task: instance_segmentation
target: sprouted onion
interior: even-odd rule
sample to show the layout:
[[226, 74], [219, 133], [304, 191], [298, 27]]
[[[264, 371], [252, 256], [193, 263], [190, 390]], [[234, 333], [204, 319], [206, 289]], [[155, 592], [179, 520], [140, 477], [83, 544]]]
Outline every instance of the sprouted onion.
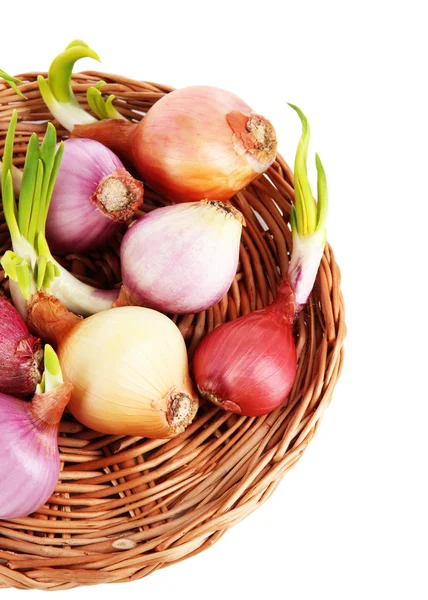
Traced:
[[288, 270], [280, 286], [275, 301], [269, 306], [246, 315], [218, 327], [205, 337], [196, 349], [193, 361], [194, 376], [201, 395], [227, 410], [242, 415], [257, 416], [269, 413], [284, 402], [294, 383], [297, 365], [293, 326], [312, 289], [322, 256], [326, 240], [327, 188], [325, 173], [317, 155], [316, 162], [318, 177], [318, 203], [314, 201], [307, 175], [306, 164], [310, 132], [306, 118], [298, 108], [291, 105], [301, 117], [303, 133], [297, 150], [295, 164], [295, 201], [291, 214], [291, 223], [293, 239], [293, 251]]
[[75, 388], [68, 408], [79, 421], [90, 428], [103, 433], [142, 436], [152, 438], [169, 438], [181, 433], [192, 421], [197, 411], [198, 401], [189, 374], [186, 347], [180, 330], [168, 317], [152, 309], [137, 307], [120, 307], [98, 313], [85, 319], [80, 318], [66, 310], [57, 299], [42, 292], [34, 295], [29, 305], [28, 323], [31, 330], [50, 342], [56, 348], [65, 379], [73, 384]]
[[123, 159], [130, 162], [138, 173], [155, 191], [176, 202], [198, 201], [202, 199], [227, 200], [267, 170], [275, 158], [277, 147], [275, 130], [269, 121], [252, 110], [246, 103], [230, 92], [211, 86], [192, 86], [173, 91], [155, 103], [140, 122], [134, 123], [117, 117], [118, 113], [112, 105], [112, 95], [103, 103], [99, 87], [89, 88], [88, 103], [103, 120], [98, 121], [78, 105], [70, 84], [72, 70], [76, 60], [83, 57], [99, 58], [84, 42], [78, 40], [71, 43], [50, 65], [47, 81], [40, 75], [38, 81], [44, 101], [53, 114], [74, 136], [98, 140], [111, 149]]
[[102, 246], [114, 236], [133, 215], [143, 202], [143, 184], [132, 177], [125, 169], [123, 164], [117, 156], [102, 144], [93, 140], [83, 139], [67, 139], [64, 143], [64, 150], [55, 183], [46, 223], [46, 238], [52, 251], [61, 253], [86, 252]]
[[58, 359], [52, 348], [48, 344], [45, 348], [44, 362], [45, 368], [43, 377], [32, 400], [28, 402], [0, 392], [0, 421], [1, 425], [0, 448], [0, 519], [22, 518], [36, 511], [45, 504], [55, 490], [60, 470], [60, 462], [57, 439], [60, 420], [71, 394], [72, 385], [63, 381]]
[[15, 129], [17, 122], [17, 113], [14, 109], [6, 138], [3, 157], [2, 183], [2, 196], [5, 219], [11, 236], [13, 251], [7, 251], [3, 257], [1, 263], [11, 282], [11, 294], [17, 309], [25, 318], [26, 312], [26, 303], [37, 290], [46, 289], [61, 300], [67, 308], [84, 316], [110, 308], [118, 295], [118, 290], [98, 290], [78, 280], [59, 264], [52, 255], [45, 237], [46, 221], [53, 190], [63, 151], [63, 142], [56, 150], [56, 131], [54, 126], [49, 122], [43, 141], [40, 146], [36, 133], [31, 136], [27, 150], [18, 207], [15, 203], [11, 170]]

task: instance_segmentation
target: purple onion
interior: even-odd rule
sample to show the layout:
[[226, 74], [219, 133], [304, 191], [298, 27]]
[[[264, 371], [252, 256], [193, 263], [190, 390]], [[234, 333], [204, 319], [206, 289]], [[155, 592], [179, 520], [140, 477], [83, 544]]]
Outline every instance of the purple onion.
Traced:
[[198, 202], [179, 204], [157, 209], [136, 221], [127, 231], [121, 244], [121, 258], [123, 278], [123, 285], [117, 305], [124, 304], [140, 305], [167, 313], [193, 313], [205, 310], [217, 303], [229, 290], [237, 269], [243, 218], [240, 212], [227, 203], [205, 200]]
[[135, 179], [124, 169], [124, 165], [117, 156], [102, 144], [93, 140], [72, 138], [64, 141], [64, 152], [54, 188], [46, 224], [46, 237], [52, 251], [62, 253], [85, 252], [101, 246], [110, 240], [141, 205], [143, 200], [143, 184]]
[[0, 393], [0, 421], [1, 425], [0, 448], [0, 519], [9, 519], [25, 517], [42, 507], [53, 493], [57, 483], [60, 470], [60, 462], [57, 439], [60, 421], [65, 407], [69, 401], [74, 386], [70, 383], [63, 383], [58, 359], [51, 347], [45, 346], [45, 376], [32, 400], [28, 402]]
[[41, 378], [39, 366], [43, 356], [43, 351], [39, 339], [31, 336], [25, 323], [16, 309], [4, 298], [0, 297], [0, 392], [6, 392], [13, 395], [24, 396], [32, 394]]

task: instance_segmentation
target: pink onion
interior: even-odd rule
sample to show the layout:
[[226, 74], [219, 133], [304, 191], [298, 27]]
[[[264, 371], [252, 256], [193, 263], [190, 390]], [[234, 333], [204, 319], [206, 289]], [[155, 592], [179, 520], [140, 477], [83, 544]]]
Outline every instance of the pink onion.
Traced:
[[152, 106], [140, 123], [131, 123], [122, 119], [112, 119], [75, 126], [71, 136], [96, 139], [110, 148], [122, 158], [130, 162], [142, 178], [155, 190], [171, 200], [179, 202], [197, 201], [204, 198], [214, 200], [229, 200], [232, 196], [266, 171], [275, 159], [277, 147], [275, 130], [269, 121], [255, 112], [243, 101], [235, 95], [225, 90], [209, 86], [192, 86], [176, 90], [166, 95]]
[[130, 304], [153, 308], [166, 313], [192, 313], [204, 310], [214, 305], [226, 294], [236, 274], [243, 218], [240, 212], [227, 203], [209, 201], [179, 204], [157, 209], [141, 218], [129, 228], [121, 244], [121, 256], [123, 283], [120, 297], [116, 305]]
[[0, 297], [0, 391], [14, 395], [29, 395], [33, 393], [41, 378], [39, 368], [43, 355], [43, 351], [39, 339], [31, 336], [25, 323], [16, 309], [4, 298]]
[[[0, 392], [0, 421], [1, 425], [0, 446], [0, 518], [9, 519], [25, 517], [38, 509], [45, 504], [54, 491], [60, 471], [60, 463], [57, 440], [59, 423], [65, 407], [69, 400], [73, 386], [69, 383], [62, 383], [58, 360], [50, 347], [46, 347], [45, 352], [49, 360], [54, 363], [54, 372], [45, 371], [44, 385], [46, 385], [44, 393], [36, 393], [31, 402], [26, 402]], [[52, 387], [49, 383], [51, 379], [56, 382]]]
[[124, 169], [124, 165], [114, 153], [100, 143], [93, 140], [83, 139], [69, 139], [64, 142], [64, 152], [56, 180], [46, 223], [46, 237], [52, 251], [61, 253], [84, 252], [102, 246], [114, 236], [141, 205], [143, 200], [143, 184], [135, 179]]

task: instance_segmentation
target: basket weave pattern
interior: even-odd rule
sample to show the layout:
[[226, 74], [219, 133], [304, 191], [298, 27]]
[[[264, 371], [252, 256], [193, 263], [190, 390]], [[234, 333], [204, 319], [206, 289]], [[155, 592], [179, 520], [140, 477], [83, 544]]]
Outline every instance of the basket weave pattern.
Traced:
[[[298, 461], [311, 440], [330, 401], [343, 364], [343, 344], [346, 333], [343, 299], [340, 290], [340, 273], [330, 246], [326, 246], [313, 294], [295, 326], [298, 358], [298, 375], [287, 401], [270, 415], [256, 418], [240, 417], [203, 402], [194, 423], [180, 436], [169, 441], [99, 434], [85, 428], [66, 413], [60, 428], [61, 475], [56, 490], [47, 504], [31, 517], [0, 522], [0, 588], [60, 590], [88, 584], [130, 581], [144, 577], [155, 570], [192, 556], [215, 543], [228, 529], [253, 511], [273, 493], [285, 473]], [[286, 271], [292, 240], [287, 224], [293, 195], [293, 174], [280, 155], [266, 174], [234, 197], [233, 203], [244, 215], [247, 224], [243, 231], [238, 271], [230, 291], [215, 307], [196, 315], [173, 316], [186, 341], [190, 357], [202, 337], [219, 324], [269, 304], [275, 296], [282, 275]], [[41, 99], [34, 72], [20, 76], [26, 83], [20, 86], [27, 99], [20, 99], [8, 85], [0, 83], [0, 157], [13, 107], [19, 111], [14, 160], [15, 166], [23, 167], [27, 141], [34, 130], [41, 138], [51, 115]], [[88, 110], [86, 89], [101, 79], [107, 82], [103, 92], [116, 94], [116, 106], [124, 116], [137, 120], [171, 88], [90, 71], [73, 76], [73, 89], [80, 103]], [[82, 280], [105, 289], [120, 284], [119, 237], [102, 250], [89, 254], [58, 257], [59, 261]], [[0, 258], [11, 246], [3, 212], [0, 212]], [[168, 203], [146, 187], [144, 212]], [[8, 294], [8, 283], [0, 266], [0, 293]], [[60, 139], [65, 139], [69, 133], [53, 120]]]

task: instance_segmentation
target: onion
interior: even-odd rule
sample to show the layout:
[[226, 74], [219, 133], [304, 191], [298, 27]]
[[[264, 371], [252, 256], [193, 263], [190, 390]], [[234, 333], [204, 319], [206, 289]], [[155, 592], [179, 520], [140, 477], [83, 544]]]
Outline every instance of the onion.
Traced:
[[168, 313], [193, 313], [207, 309], [219, 301], [227, 292], [236, 274], [243, 218], [240, 212], [229, 204], [211, 201], [203, 201], [193, 203], [179, 204], [157, 209], [137, 221], [128, 230], [121, 244], [121, 257], [123, 284], [120, 297], [116, 305], [127, 304], [149, 307]]
[[48, 291], [60, 299], [72, 311], [84, 316], [111, 308], [119, 294], [119, 290], [100, 290], [81, 282], [59, 264], [52, 255], [45, 237], [45, 227], [51, 198], [64, 147], [63, 141], [57, 148], [55, 127], [49, 122], [43, 141], [40, 146], [37, 134], [33, 133], [28, 144], [20, 189], [18, 207], [15, 201], [13, 187], [12, 162], [14, 143], [14, 136], [18, 118], [17, 110], [13, 110], [5, 142], [1, 183], [4, 215], [11, 239], [13, 251], [7, 251], [1, 259], [1, 264], [10, 281], [10, 289], [14, 304], [22, 316], [26, 319], [27, 301], [39, 290]]
[[41, 378], [39, 368], [43, 355], [43, 351], [39, 339], [31, 336], [25, 323], [16, 309], [5, 299], [0, 296], [0, 391], [13, 395], [28, 395], [33, 393]]
[[96, 139], [110, 148], [125, 160], [130, 161], [138, 173], [155, 191], [176, 202], [197, 201], [203, 198], [215, 200], [227, 200], [267, 170], [276, 156], [277, 143], [274, 128], [268, 120], [254, 112], [247, 104], [228, 91], [208, 86], [193, 86], [173, 91], [154, 104], [143, 119], [137, 125], [123, 120], [108, 120], [82, 125], [76, 125], [72, 131], [72, 136]]
[[293, 251], [288, 270], [279, 288], [277, 297], [271, 305], [220, 326], [205, 337], [196, 349], [193, 360], [193, 370], [198, 389], [203, 396], [227, 410], [239, 414], [250, 416], [264, 415], [280, 406], [292, 388], [295, 379], [297, 366], [296, 351], [293, 335], [293, 324], [305, 304], [313, 286], [324, 248], [326, 236], [325, 226], [327, 211], [327, 187], [324, 170], [317, 155], [316, 160], [318, 175], [318, 207], [314, 200], [307, 176], [306, 161], [309, 139], [309, 126], [302, 112], [292, 105], [302, 119], [303, 131], [296, 154], [295, 169], [295, 204], [292, 209], [290, 220], [293, 234]]
[[218, 327], [203, 339], [196, 349], [193, 360], [193, 371], [200, 394], [228, 411], [249, 416], [258, 416], [268, 413], [281, 404], [288, 394], [294, 382], [297, 363], [295, 346], [293, 336], [294, 310], [293, 295], [291, 289], [285, 282], [275, 302], [271, 306], [251, 313]]
[[124, 168], [123, 164], [115, 154], [98, 142], [85, 139], [69, 139], [64, 142], [64, 150], [51, 201], [46, 224], [46, 237], [52, 251], [65, 253], [74, 252], [86, 252], [104, 244], [115, 235], [143, 202], [143, 184], [132, 177]]
[[34, 296], [29, 307], [28, 321], [30, 329], [36, 332], [56, 346], [65, 380], [73, 383], [74, 389], [68, 410], [83, 424], [101, 433], [142, 436], [153, 438], [170, 438], [180, 433], [192, 422], [198, 407], [198, 400], [189, 377], [187, 354], [184, 340], [177, 326], [166, 316], [153, 310], [139, 307], [123, 307], [104, 311], [83, 320], [67, 311], [59, 301], [51, 296], [42, 293]]
[[26, 402], [0, 392], [0, 419], [1, 425], [0, 448], [0, 519], [22, 518], [32, 513], [45, 504], [55, 490], [60, 470], [60, 461], [57, 442], [58, 431], [60, 420], [71, 394], [72, 384], [63, 383], [57, 357], [50, 346], [45, 346], [45, 368], [43, 380], [31, 402]]

